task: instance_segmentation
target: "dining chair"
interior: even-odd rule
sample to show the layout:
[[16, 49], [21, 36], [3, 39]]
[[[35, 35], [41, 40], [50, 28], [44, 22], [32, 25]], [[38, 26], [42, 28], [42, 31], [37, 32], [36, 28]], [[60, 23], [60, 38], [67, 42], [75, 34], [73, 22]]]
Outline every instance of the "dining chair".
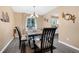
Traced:
[[27, 42], [27, 36], [26, 35], [22, 35], [20, 30], [19, 27], [15, 27], [17, 31], [19, 38], [19, 50], [22, 46], [22, 42], [23, 44], [26, 40]]
[[56, 48], [53, 46], [54, 37], [56, 29], [57, 28], [44, 28], [43, 31], [41, 38], [42, 39], [36, 40], [35, 38], [34, 47], [34, 52], [39, 52], [43, 53], [46, 52], [51, 51], [51, 53], [54, 51], [52, 50]]

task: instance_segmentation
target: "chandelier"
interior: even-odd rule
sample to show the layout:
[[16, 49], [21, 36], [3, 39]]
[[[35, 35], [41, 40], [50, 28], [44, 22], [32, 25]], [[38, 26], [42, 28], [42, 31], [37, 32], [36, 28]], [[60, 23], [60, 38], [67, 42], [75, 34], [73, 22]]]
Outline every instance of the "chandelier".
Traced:
[[32, 13], [30, 17], [34, 17], [38, 18], [38, 16], [35, 12], [35, 10], [36, 6], [33, 6], [34, 11], [33, 14]]

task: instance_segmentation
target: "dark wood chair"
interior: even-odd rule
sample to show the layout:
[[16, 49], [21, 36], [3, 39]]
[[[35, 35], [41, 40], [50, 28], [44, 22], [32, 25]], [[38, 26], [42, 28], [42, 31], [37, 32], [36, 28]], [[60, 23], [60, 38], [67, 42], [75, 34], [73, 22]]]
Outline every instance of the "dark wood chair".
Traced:
[[26, 40], [27, 42], [27, 39], [25, 35], [22, 35], [20, 30], [19, 27], [15, 27], [17, 31], [19, 38], [19, 49], [23, 47], [22, 45], [26, 44], [25, 43]]
[[40, 53], [48, 52], [50, 50], [52, 54], [54, 48], [55, 48], [53, 45], [54, 37], [56, 29], [57, 28], [44, 28], [43, 31], [42, 35], [40, 40], [35, 40], [34, 43], [34, 52], [42, 52]]

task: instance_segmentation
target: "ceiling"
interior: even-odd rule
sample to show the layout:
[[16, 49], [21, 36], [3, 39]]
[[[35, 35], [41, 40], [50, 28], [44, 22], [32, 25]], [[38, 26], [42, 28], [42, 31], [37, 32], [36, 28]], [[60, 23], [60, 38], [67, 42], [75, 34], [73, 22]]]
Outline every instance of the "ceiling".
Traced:
[[[56, 6], [35, 6], [35, 13], [39, 15], [43, 15], [56, 8]], [[33, 14], [34, 10], [33, 6], [14, 6], [12, 7], [15, 12], [26, 13]]]

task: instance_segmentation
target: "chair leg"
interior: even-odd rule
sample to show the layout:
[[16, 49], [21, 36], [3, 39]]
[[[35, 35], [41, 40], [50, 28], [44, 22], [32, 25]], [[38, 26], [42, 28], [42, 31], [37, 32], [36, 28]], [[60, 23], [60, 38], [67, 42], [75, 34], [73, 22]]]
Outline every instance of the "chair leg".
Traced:
[[52, 49], [51, 48], [51, 53], [53, 53]]
[[19, 50], [21, 47], [21, 40], [19, 43]]
[[21, 48], [21, 53], [26, 53], [26, 48], [25, 41], [22, 41]]
[[53, 46], [51, 46], [50, 51], [51, 49], [51, 53], [53, 53]]
[[35, 40], [33, 40], [33, 44], [34, 46], [33, 49], [34, 47], [34, 52], [36, 52]]
[[29, 47], [31, 47], [30, 43], [30, 39], [28, 42], [29, 43]]

